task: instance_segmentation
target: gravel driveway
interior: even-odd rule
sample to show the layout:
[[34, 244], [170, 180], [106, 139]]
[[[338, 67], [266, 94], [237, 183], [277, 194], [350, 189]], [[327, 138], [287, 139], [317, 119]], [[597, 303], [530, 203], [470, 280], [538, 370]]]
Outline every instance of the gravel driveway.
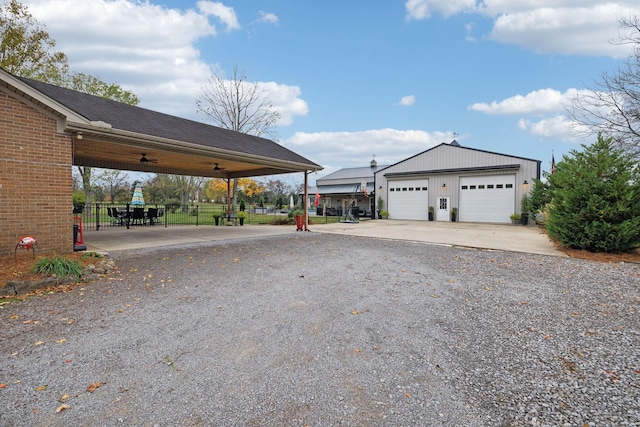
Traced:
[[640, 265], [631, 264], [602, 264], [577, 259], [496, 251], [482, 251], [416, 243], [313, 233], [298, 234], [114, 254], [120, 272], [64, 293], [54, 293], [0, 306], [2, 333], [0, 340], [0, 426], [128, 425], [133, 426], [563, 426], [639, 426], [640, 422]]

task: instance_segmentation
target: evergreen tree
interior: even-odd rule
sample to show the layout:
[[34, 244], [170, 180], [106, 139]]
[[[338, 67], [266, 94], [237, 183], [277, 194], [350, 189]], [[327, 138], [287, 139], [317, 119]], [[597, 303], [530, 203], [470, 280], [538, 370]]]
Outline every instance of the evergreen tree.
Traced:
[[583, 152], [573, 150], [558, 163], [555, 173], [549, 176], [551, 199], [548, 218], [546, 224], [549, 235], [564, 246], [596, 252], [628, 252], [640, 246], [640, 185], [638, 165], [633, 156], [614, 146], [613, 138], [604, 138], [599, 134], [597, 142], [590, 146], [583, 145]]

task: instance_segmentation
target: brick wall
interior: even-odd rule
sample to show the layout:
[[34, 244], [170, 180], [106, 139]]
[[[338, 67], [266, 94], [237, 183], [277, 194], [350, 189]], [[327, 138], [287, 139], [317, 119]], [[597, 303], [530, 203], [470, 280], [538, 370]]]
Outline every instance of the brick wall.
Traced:
[[35, 236], [38, 241], [36, 254], [68, 253], [73, 251], [72, 178], [72, 141], [70, 136], [58, 133], [56, 123], [54, 119], [0, 91], [0, 256], [13, 255], [15, 245], [22, 236]]

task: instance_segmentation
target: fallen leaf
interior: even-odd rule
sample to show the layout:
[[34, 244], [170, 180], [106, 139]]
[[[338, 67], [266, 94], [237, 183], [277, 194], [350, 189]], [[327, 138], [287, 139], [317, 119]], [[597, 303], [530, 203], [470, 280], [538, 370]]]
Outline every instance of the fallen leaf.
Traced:
[[38, 346], [44, 344], [44, 342], [42, 341], [38, 341], [33, 344], [36, 346]]
[[24, 324], [30, 324], [34, 325], [39, 323], [39, 321], [33, 320], [27, 320], [22, 323]]
[[56, 409], [56, 413], [58, 413], [62, 412], [62, 411], [70, 408], [70, 406], [66, 404], [63, 404]]
[[87, 391], [91, 393], [95, 391], [95, 390], [101, 386], [100, 382], [98, 382], [91, 384], [87, 389]]
[[353, 315], [355, 315], [359, 314], [358, 311], [354, 310], [350, 313]]
[[528, 303], [528, 301], [521, 301], [520, 304], [523, 305], [527, 305]]
[[356, 353], [360, 353], [361, 351], [361, 349], [357, 348], [355, 350]]
[[60, 397], [59, 402], [63, 402], [67, 400], [71, 397], [69, 394], [65, 394]]
[[48, 386], [49, 385], [41, 385], [43, 386], [38, 386], [36, 387], [36, 391], [43, 391], [47, 390]]
[[407, 398], [411, 397], [411, 394], [409, 393], [405, 393], [405, 395]]
[[66, 342], [66, 338], [65, 340], [64, 338], [57, 341], [58, 344], [64, 344], [62, 343]]
[[10, 319], [16, 319], [19, 317], [17, 315], [14, 315], [10, 316]]
[[6, 388], [7, 384], [6, 383], [2, 383], [1, 385], [0, 383], [0, 389], [2, 389]]

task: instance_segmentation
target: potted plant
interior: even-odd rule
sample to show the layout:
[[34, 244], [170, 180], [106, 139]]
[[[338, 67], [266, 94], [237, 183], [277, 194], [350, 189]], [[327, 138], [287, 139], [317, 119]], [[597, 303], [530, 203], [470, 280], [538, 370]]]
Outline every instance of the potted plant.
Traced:
[[510, 219], [512, 220], [512, 224], [516, 224], [520, 222], [521, 218], [521, 214], [517, 213], [514, 213], [510, 215]]
[[434, 221], [434, 208], [433, 206], [429, 206], [428, 211], [428, 217], [429, 221]]
[[377, 200], [377, 205], [378, 219], [381, 219], [382, 216], [381, 213], [383, 211], [384, 201], [380, 195]]
[[241, 211], [237, 213], [239, 221], [240, 226], [243, 226], [245, 218], [249, 217], [248, 216], [248, 215], [245, 211]]
[[383, 210], [379, 212], [379, 215], [381, 219], [388, 219], [389, 215], [389, 212], [385, 210]]
[[452, 222], [456, 222], [458, 209], [454, 207], [451, 211], [451, 220]]
[[218, 226], [220, 221], [221, 213], [217, 212], [213, 213], [213, 215], [215, 223], [215, 225]]

